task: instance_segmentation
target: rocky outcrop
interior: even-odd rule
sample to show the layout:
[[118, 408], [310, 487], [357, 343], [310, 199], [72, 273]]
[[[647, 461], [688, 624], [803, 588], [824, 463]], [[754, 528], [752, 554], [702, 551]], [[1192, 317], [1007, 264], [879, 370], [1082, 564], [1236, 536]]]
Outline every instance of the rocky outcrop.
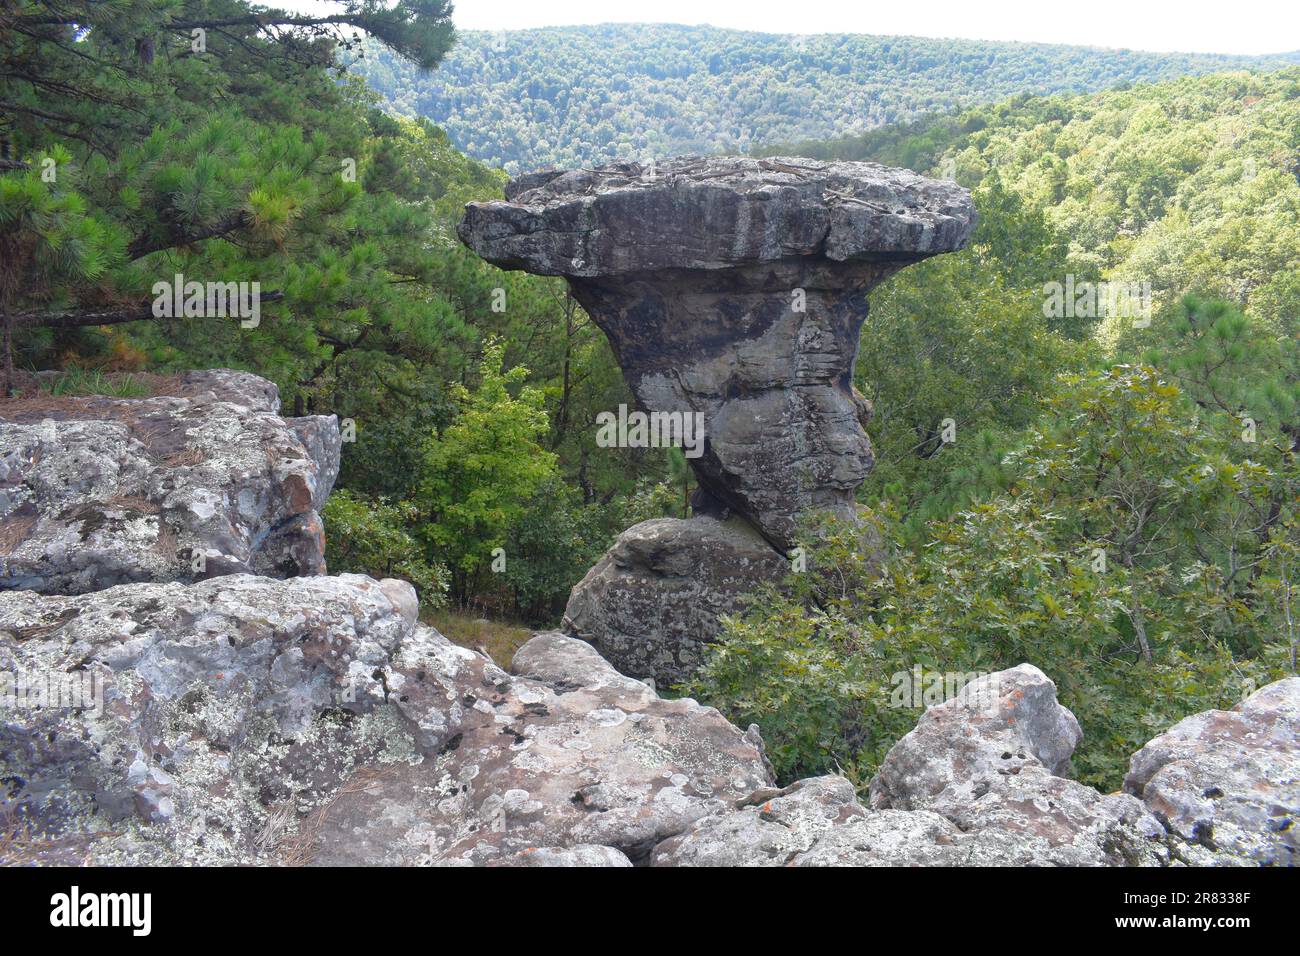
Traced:
[[[415, 627], [411, 585], [350, 575], [279, 580], [237, 573], [193, 584], [128, 584], [78, 596], [43, 596], [29, 591], [0, 594], [0, 672], [8, 676], [12, 702], [0, 712], [0, 763], [5, 769], [4, 816], [16, 835], [15, 850], [46, 861], [227, 863], [257, 859], [277, 828], [332, 792], [357, 763], [420, 759], [415, 740], [432, 724], [453, 722], [457, 713], [443, 701], [431, 717], [386, 706], [394, 655]], [[439, 674], [432, 651], [425, 672]]]
[[21, 589], [52, 593], [83, 593], [134, 581], [199, 580], [216, 575], [249, 572], [279, 577], [325, 574], [320, 511], [338, 472], [341, 445], [334, 417], [280, 418], [277, 386], [247, 373], [219, 370], [184, 374], [172, 393], [149, 398], [43, 398], [0, 406], [0, 589]]
[[[871, 409], [852, 387], [852, 371], [870, 288], [907, 264], [964, 246], [976, 220], [969, 194], [958, 186], [875, 164], [715, 157], [671, 160], [658, 165], [620, 164], [593, 170], [553, 171], [520, 177], [507, 188], [508, 202], [470, 203], [458, 232], [463, 242], [497, 266], [566, 277], [574, 295], [605, 333], [642, 412], [698, 419], [706, 436], [698, 457], [689, 458], [700, 485], [695, 514], [740, 515], [780, 551], [791, 546], [800, 514], [823, 509], [852, 518], [855, 493], [873, 463], [863, 424]], [[713, 637], [714, 614], [699, 615], [699, 629], [682, 636], [679, 613], [669, 612], [649, 659], [692, 659], [696, 645]], [[626, 643], [628, 634], [611, 621], [613, 630], [581, 632], [610, 649]], [[603, 572], [579, 585], [573, 597], [580, 607], [600, 599], [581, 592], [610, 586]], [[720, 539], [701, 533], [711, 553], [698, 555], [700, 563], [717, 554]], [[675, 603], [680, 582], [670, 580], [662, 602]], [[740, 591], [716, 603], [733, 608], [744, 594]]]
[[462, 241], [497, 266], [566, 277], [577, 299], [606, 333], [640, 407], [648, 411], [702, 414], [707, 438], [701, 458], [691, 461], [701, 485], [717, 503], [749, 518], [772, 542], [789, 546], [798, 513], [817, 507], [852, 514], [853, 494], [870, 469], [871, 455], [850, 384], [869, 288], [909, 263], [965, 245], [975, 218], [969, 194], [959, 186], [872, 164], [734, 158], [675, 159], [649, 169], [633, 164], [525, 176], [508, 190], [509, 202], [470, 203], [459, 231]]
[[486, 662], [475, 662], [462, 699], [469, 707], [457, 733], [437, 754], [420, 766], [404, 766], [374, 777], [368, 767], [359, 773], [367, 786], [346, 787], [313, 826], [312, 861], [324, 864], [518, 865], [536, 861], [530, 853], [576, 854], [604, 866], [645, 859], [657, 844], [698, 820], [723, 811], [772, 780], [756, 728], [742, 734], [715, 711], [688, 699], [662, 700], [644, 683], [620, 675], [588, 645], [556, 632], [535, 636], [515, 655], [510, 675]]
[[0, 673], [13, 676], [0, 725], [0, 764], [5, 768], [3, 814], [10, 861], [227, 864], [280, 862], [624, 865], [697, 820], [772, 782], [757, 732], [740, 732], [713, 710], [689, 700], [662, 701], [645, 684], [619, 675], [585, 643], [557, 634], [540, 634], [519, 651], [512, 675], [417, 623], [411, 585], [350, 575], [282, 580], [231, 574], [195, 584], [130, 584], [72, 598], [15, 591], [0, 597]]
[[803, 866], [886, 865], [1082, 865], [1087, 866], [1164, 865], [1172, 861], [1166, 833], [1160, 822], [1129, 795], [1108, 796], [1051, 772], [1065, 769], [1080, 734], [1074, 716], [1056, 701], [1054, 684], [1033, 666], [1024, 665], [973, 681], [957, 697], [929, 709], [915, 728], [891, 749], [871, 785], [870, 807], [862, 807], [848, 782], [835, 776], [802, 781], [780, 791], [757, 791], [730, 813], [709, 817], [656, 848], [652, 862], [657, 865], [780, 865]]
[[1212, 851], [1218, 862], [1239, 862], [1245, 865], [1295, 866], [1300, 854], [1300, 713], [1300, 678], [1293, 677], [1265, 686], [1230, 711], [1209, 711], [1189, 716], [1134, 754], [1123, 788], [1139, 798], [1179, 838]]
[[[1270, 684], [1230, 712], [1210, 711], [1184, 720], [1134, 755], [1123, 793], [1105, 795], [1065, 777], [1081, 730], [1044, 673], [1027, 664], [974, 680], [951, 700], [930, 708], [885, 757], [864, 804], [846, 779], [829, 775], [778, 787], [756, 726], [743, 731], [692, 699], [662, 699], [651, 685], [620, 673], [592, 644], [558, 632], [537, 634], [517, 652], [509, 671], [420, 623], [416, 592], [407, 582], [346, 574], [279, 579], [221, 565], [205, 579], [102, 585], [147, 537], [147, 522], [110, 552], [110, 488], [145, 489], [170, 528], [173, 517], [196, 540], [249, 541], [249, 564], [268, 561], [270, 542], [288, 525], [255, 516], [292, 510], [289, 524], [320, 509], [337, 467], [338, 433], [333, 419], [279, 419], [274, 385], [239, 372], [191, 373], [172, 394], [143, 399], [59, 399], [11, 406], [2, 501], [22, 508], [53, 500], [61, 477], [66, 498], [105, 516], [85, 529], [87, 547], [117, 557], [82, 561], [97, 574], [46, 573], [39, 586], [0, 592], [0, 863], [183, 864], [365, 864], [463, 866], [1294, 865], [1300, 760], [1300, 678]], [[602, 646], [630, 668], [671, 675], [689, 669], [691, 635], [727, 609], [731, 596], [777, 574], [785, 562], [748, 523], [703, 518], [647, 522], [627, 532], [570, 603], [570, 626], [621, 637]], [[61, 514], [49, 508], [12, 538], [11, 554], [51, 537]], [[653, 637], [664, 629], [680, 635], [678, 656], [663, 656]], [[152, 482], [148, 466], [163, 452], [179, 456]], [[113, 458], [97, 424], [117, 429]]]
[[689, 520], [666, 518], [639, 523], [621, 534], [615, 545], [573, 590], [564, 615], [564, 631], [589, 642], [619, 671], [655, 681], [663, 689], [680, 682], [700, 664], [706, 637], [718, 633], [720, 616], [742, 610], [742, 596], [784, 576], [790, 564], [744, 521], [735, 517], [724, 523], [708, 516]]
[[[1028, 664], [972, 682], [956, 699], [930, 709], [886, 757], [865, 805], [843, 777], [819, 777], [776, 787], [755, 726], [744, 732], [690, 699], [664, 700], [643, 682], [618, 674], [589, 644], [559, 633], [538, 634], [518, 651], [509, 672], [418, 622], [415, 595], [408, 583], [349, 575], [278, 580], [238, 573], [192, 584], [128, 584], [74, 597], [12, 591], [0, 596], [0, 767], [0, 862], [123, 864], [324, 864], [486, 866], [1168, 865], [1182, 863], [1289, 862], [1298, 680], [1270, 685], [1231, 715], [1207, 713], [1185, 721], [1135, 756], [1130, 794], [1105, 795], [1051, 772], [1066, 769], [1079, 729], [1043, 674]], [[1215, 816], [1185, 823], [1182, 807], [1211, 799]], [[1192, 790], [1216, 781], [1223, 795]]]
[[976, 836], [984, 851], [992, 847], [1009, 863], [1076, 865], [1151, 865], [1167, 861], [1163, 827], [1140, 803], [1127, 794], [1106, 795], [1062, 776], [1081, 735], [1074, 715], [1056, 701], [1055, 686], [1038, 668], [1025, 664], [971, 681], [956, 697], [928, 709], [915, 727], [890, 750], [869, 788], [872, 808], [935, 812], [964, 833]]

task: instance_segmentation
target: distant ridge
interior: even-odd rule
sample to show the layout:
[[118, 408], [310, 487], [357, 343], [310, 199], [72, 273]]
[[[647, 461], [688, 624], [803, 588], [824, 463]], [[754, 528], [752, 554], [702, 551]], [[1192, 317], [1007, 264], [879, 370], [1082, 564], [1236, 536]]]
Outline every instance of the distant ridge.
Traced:
[[799, 36], [747, 32], [703, 26], [618, 24], [580, 27], [554, 27], [495, 33], [466, 31], [445, 63], [429, 76], [373, 47], [356, 67], [399, 114], [426, 116], [446, 129], [455, 144], [471, 156], [516, 172], [551, 165], [584, 165], [621, 158], [719, 152], [748, 152], [772, 143], [835, 138], [1016, 95], [1080, 92], [1236, 69], [1271, 70], [1300, 62], [1300, 51], [1273, 56], [1160, 53], [1032, 43], [838, 34]]

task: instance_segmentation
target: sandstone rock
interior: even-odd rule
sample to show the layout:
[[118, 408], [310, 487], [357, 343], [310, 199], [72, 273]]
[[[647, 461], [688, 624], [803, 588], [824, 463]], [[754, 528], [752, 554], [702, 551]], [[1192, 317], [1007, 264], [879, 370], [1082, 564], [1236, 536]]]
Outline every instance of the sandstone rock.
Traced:
[[[422, 656], [412, 649], [412, 623], [386, 587], [364, 576], [314, 577], [282, 581], [248, 575], [228, 575], [191, 585], [142, 583], [119, 586], [76, 597], [17, 592], [0, 595], [0, 673], [10, 676], [16, 704], [0, 712], [0, 763], [5, 769], [4, 813], [33, 846], [72, 847], [92, 861], [227, 863], [265, 859], [265, 830], [278, 813], [292, 819], [332, 794], [356, 765], [422, 759], [412, 732], [423, 729], [427, 746], [438, 747], [444, 740], [427, 729], [438, 723], [449, 736], [461, 711], [458, 687], [446, 675], [460, 659], [477, 657], [438, 638], [424, 643], [432, 652]], [[439, 711], [437, 720], [425, 718], [411, 700], [402, 711], [388, 705], [393, 687], [416, 683], [443, 688], [421, 698]], [[42, 702], [23, 689], [42, 687], [58, 694]], [[404, 671], [397, 655], [401, 645], [415, 671]]]
[[1074, 714], [1057, 703], [1054, 684], [1035, 666], [1024, 664], [967, 682], [956, 696], [927, 710], [914, 729], [889, 752], [871, 786], [873, 805], [912, 809], [951, 789], [1011, 769], [1038, 765], [1057, 775], [1067, 772], [1070, 758], [1082, 735]]
[[700, 664], [703, 646], [719, 634], [719, 616], [741, 611], [744, 597], [767, 584], [777, 584], [790, 571], [790, 563], [740, 518], [722, 522], [713, 518], [701, 517], [688, 520], [665, 518], [643, 522], [625, 531], [606, 554], [572, 590], [563, 621], [564, 631], [592, 643], [607, 660], [623, 673], [651, 679], [664, 688], [679, 683]]
[[569, 848], [543, 847], [524, 847], [513, 852], [502, 853], [489, 844], [483, 843], [467, 856], [450, 860], [440, 859], [433, 864], [442, 867], [465, 866], [505, 867], [620, 868], [629, 868], [634, 865], [624, 854], [611, 847], [584, 844]]
[[1037, 668], [1024, 664], [971, 682], [956, 697], [928, 709], [915, 727], [890, 750], [870, 788], [872, 808], [936, 812], [1007, 862], [1071, 865], [1156, 865], [1169, 860], [1163, 827], [1140, 803], [1127, 794], [1104, 796], [1094, 789], [1062, 777], [1080, 734], [1074, 715], [1056, 702], [1054, 684]]
[[332, 417], [279, 418], [276, 385], [246, 373], [218, 370], [183, 375], [177, 394], [139, 399], [87, 397], [0, 410], [0, 588], [75, 594], [135, 581], [193, 580], [222, 574], [252, 572], [279, 577], [325, 573], [323, 534], [319, 513], [338, 473], [340, 444], [337, 421]]
[[761, 790], [740, 801], [732, 809], [705, 817], [656, 848], [650, 862], [658, 866], [924, 866], [1165, 865], [1173, 859], [1160, 823], [1127, 795], [1107, 796], [1050, 773], [1043, 761], [1063, 770], [1080, 735], [1073, 715], [1056, 703], [1053, 684], [1035, 667], [1023, 665], [973, 682], [955, 699], [930, 709], [913, 730], [891, 750], [871, 788], [871, 808], [861, 806], [849, 781], [832, 776], [800, 781], [782, 790]]
[[656, 866], [777, 866], [792, 865], [830, 830], [867, 816], [868, 812], [858, 803], [852, 783], [842, 777], [827, 776], [802, 780], [784, 789], [759, 790], [740, 801], [735, 811], [711, 816], [699, 821], [683, 834], [664, 841], [655, 850], [650, 862]]
[[[662, 700], [645, 684], [619, 674], [586, 643], [555, 633], [538, 635], [519, 652], [512, 677], [482, 655], [452, 643], [414, 619], [409, 584], [350, 575], [281, 580], [229, 574], [191, 585], [136, 583], [73, 597], [13, 591], [0, 596], [0, 673], [14, 676], [0, 726], [0, 762], [6, 773], [0, 814], [17, 838], [4, 845], [5, 860], [99, 864], [438, 863], [453, 865], [622, 865], [647, 856], [656, 844], [772, 781], [760, 739], [691, 700]], [[28, 690], [37, 687], [53, 692], [38, 701]]]
[[834, 776], [802, 780], [780, 791], [760, 791], [740, 802], [738, 810], [698, 820], [684, 834], [662, 842], [651, 857], [654, 866], [828, 867], [859, 866], [1034, 866], [1064, 862], [1059, 853], [1045, 852], [1043, 842], [1034, 834], [999, 828], [966, 833], [943, 815], [929, 810], [865, 809], [858, 801], [848, 780]]
[[525, 176], [507, 191], [510, 202], [470, 203], [458, 231], [463, 242], [497, 266], [566, 277], [576, 297], [608, 337], [637, 401], [647, 411], [702, 415], [707, 441], [692, 466], [712, 500], [747, 517], [776, 545], [789, 547], [799, 512], [819, 507], [852, 515], [854, 492], [872, 465], [870, 446], [859, 422], [863, 407], [852, 394], [851, 375], [870, 288], [896, 270], [928, 256], [959, 248], [967, 242], [976, 217], [968, 193], [956, 186], [873, 164], [717, 157], [669, 160], [649, 170], [635, 164]]
[[[727, 723], [717, 711], [690, 700], [661, 700], [647, 685], [618, 674], [589, 645], [557, 633], [534, 636], [517, 654], [510, 675], [483, 660], [479, 679], [463, 682], [466, 712], [457, 732], [436, 755], [417, 766], [397, 766], [378, 772], [363, 767], [357, 786], [346, 786], [313, 828], [312, 861], [321, 864], [498, 864], [531, 850], [597, 846], [611, 848], [634, 861], [645, 858], [659, 842], [772, 781], [759, 740]], [[605, 864], [618, 858], [601, 853]]]
[[280, 398], [278, 388], [274, 383], [251, 373], [228, 369], [186, 371], [181, 377], [181, 393], [189, 395], [194, 403], [202, 405], [224, 402], [247, 407], [256, 411], [278, 414], [280, 410]]
[[1178, 837], [1212, 851], [1216, 863], [1293, 866], [1300, 860], [1300, 696], [1300, 678], [1291, 677], [1261, 688], [1231, 711], [1209, 711], [1189, 716], [1134, 754], [1124, 784], [1125, 790], [1141, 799]]
[[[571, 595], [564, 628], [595, 643], [621, 670], [661, 682], [677, 683], [698, 664], [700, 647], [716, 634], [718, 614], [737, 610], [744, 593], [782, 578], [782, 553], [792, 545], [799, 515], [812, 509], [856, 517], [854, 495], [874, 461], [864, 429], [871, 406], [852, 386], [852, 372], [870, 288], [907, 264], [964, 246], [975, 223], [970, 195], [959, 187], [879, 165], [780, 158], [711, 157], [675, 159], [651, 166], [617, 164], [594, 170], [546, 171], [519, 177], [506, 188], [507, 202], [469, 203], [458, 231], [463, 242], [495, 265], [566, 278], [574, 295], [607, 336], [641, 412], [661, 417], [657, 433], [683, 443], [687, 420], [705, 436], [687, 457], [699, 481], [694, 522], [654, 522], [630, 529]], [[774, 546], [771, 554], [735, 529], [698, 524], [700, 516], [747, 520]]]
[[[75, 597], [11, 591], [0, 596], [0, 673], [7, 676], [0, 722], [0, 815], [7, 825], [0, 863], [185, 864], [285, 863], [470, 866], [625, 866], [1138, 865], [1290, 861], [1298, 680], [1270, 685], [1233, 712], [1190, 717], [1135, 756], [1129, 783], [1168, 821], [1172, 834], [1130, 794], [1106, 796], [1047, 770], [1065, 768], [1079, 731], [1046, 677], [1028, 664], [973, 682], [954, 700], [932, 708], [887, 757], [863, 807], [846, 779], [823, 776], [776, 788], [756, 727], [743, 732], [694, 700], [662, 700], [648, 685], [616, 672], [589, 644], [555, 632], [537, 635], [519, 650], [509, 672], [417, 622], [410, 585], [352, 575], [284, 580], [232, 574], [198, 583], [129, 584]], [[1185, 790], [1188, 782], [1221, 786], [1222, 796]]]
[[792, 258], [815, 257], [840, 262], [875, 255], [932, 255], [960, 247], [969, 237], [973, 208], [967, 191], [952, 183], [927, 179], [907, 170], [859, 162], [824, 162], [802, 158], [684, 157], [653, 164], [619, 163], [595, 169], [545, 171], [520, 177], [507, 187], [507, 202], [470, 203], [459, 231], [463, 240], [489, 259], [537, 273], [592, 278], [665, 270], [720, 270]]

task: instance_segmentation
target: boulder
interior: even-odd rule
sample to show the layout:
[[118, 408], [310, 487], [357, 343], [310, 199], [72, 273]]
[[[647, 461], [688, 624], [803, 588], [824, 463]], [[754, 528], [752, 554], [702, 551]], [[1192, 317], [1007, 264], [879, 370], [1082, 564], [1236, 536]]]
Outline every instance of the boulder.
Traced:
[[840, 776], [804, 779], [783, 789], [759, 791], [739, 803], [736, 810], [701, 819], [682, 834], [662, 842], [650, 860], [654, 866], [829, 867], [862, 866], [1034, 866], [1067, 862], [1060, 853], [1045, 852], [1044, 844], [1034, 833], [995, 828], [966, 832], [944, 816], [931, 810], [867, 809], [857, 799], [852, 784]]
[[1027, 664], [972, 681], [957, 697], [929, 709], [912, 731], [890, 750], [871, 786], [870, 806], [862, 806], [848, 780], [832, 776], [803, 780], [781, 790], [763, 789], [740, 801], [731, 810], [705, 817], [656, 847], [650, 862], [658, 866], [913, 866], [1164, 865], [1186, 857], [1174, 855], [1161, 824], [1129, 795], [1108, 796], [1054, 774], [1049, 767], [1064, 771], [1080, 735], [1074, 716], [1056, 702], [1054, 685], [1039, 670]]
[[955, 699], [931, 708], [887, 755], [864, 806], [847, 780], [829, 775], [777, 787], [756, 726], [743, 732], [695, 700], [662, 700], [648, 684], [618, 673], [591, 645], [555, 631], [536, 635], [517, 652], [509, 672], [419, 623], [413, 588], [404, 582], [347, 575], [281, 580], [237, 573], [194, 583], [134, 583], [73, 597], [11, 591], [0, 596], [0, 821], [0, 863], [173, 865], [290, 864], [489, 866], [616, 866], [1144, 865], [1291, 862], [1298, 680], [1270, 685], [1233, 712], [1190, 717], [1134, 756], [1130, 793], [1106, 796], [1062, 776], [1079, 730], [1042, 672], [1027, 664], [971, 682]]
[[742, 611], [746, 596], [767, 584], [777, 584], [789, 572], [791, 564], [745, 522], [737, 517], [724, 522], [707, 516], [688, 520], [665, 518], [642, 522], [625, 531], [609, 551], [572, 590], [563, 621], [564, 631], [591, 643], [620, 672], [651, 680], [663, 689], [683, 681], [700, 663], [704, 647], [720, 633], [719, 616]]
[[0, 862], [171, 864], [308, 863], [494, 865], [627, 865], [702, 817], [722, 811], [773, 780], [757, 732], [737, 730], [716, 711], [689, 700], [662, 700], [645, 684], [619, 674], [587, 644], [554, 632], [536, 636], [517, 653], [512, 674], [416, 621], [410, 584], [351, 575], [280, 580], [236, 573], [196, 583], [131, 583], [79, 596], [50, 596], [28, 591], [0, 594], [0, 766], [5, 767], [0, 808], [7, 839], [0, 842]]
[[[364, 766], [311, 826], [310, 860], [323, 865], [383, 864], [514, 865], [547, 859], [622, 864], [609, 850], [635, 862], [646, 859], [657, 844], [704, 817], [721, 812], [756, 789], [773, 784], [756, 727], [741, 733], [716, 711], [688, 699], [662, 700], [645, 684], [619, 674], [587, 644], [554, 631], [535, 636], [517, 652], [509, 674], [486, 661], [476, 667], [477, 679], [463, 682], [465, 713], [456, 732], [437, 753], [419, 765], [395, 765], [382, 771]], [[525, 859], [531, 851], [548, 853], [537, 860]]]
[[1300, 700], [1300, 678], [1290, 677], [1258, 690], [1230, 711], [1210, 710], [1186, 718], [1133, 755], [1123, 789], [1137, 797], [1177, 836], [1212, 853], [1217, 864], [1294, 866], [1300, 859]]
[[[332, 794], [356, 765], [420, 760], [420, 746], [437, 747], [452, 733], [462, 709], [451, 681], [460, 660], [477, 656], [437, 638], [412, 642], [414, 625], [403, 609], [415, 597], [409, 584], [350, 575], [279, 580], [236, 573], [193, 584], [130, 583], [79, 596], [45, 596], [29, 591], [0, 594], [0, 670], [12, 699], [0, 713], [0, 766], [5, 767], [4, 815], [21, 836], [9, 849], [59, 861], [229, 863], [265, 859], [275, 832]], [[425, 683], [441, 689], [389, 707], [391, 688], [416, 681], [397, 658], [403, 648]], [[434, 718], [420, 713], [418, 700], [438, 710]]]
[[782, 789], [769, 788], [756, 791], [738, 802], [731, 812], [713, 815], [698, 821], [682, 834], [664, 841], [657, 846], [651, 859], [653, 866], [777, 866], [794, 865], [827, 833], [868, 816], [869, 812], [858, 802], [853, 785], [847, 779], [837, 776], [804, 779]]
[[1023, 864], [1080, 865], [1156, 865], [1169, 861], [1164, 827], [1140, 802], [1127, 794], [1106, 795], [1062, 776], [1081, 734], [1073, 714], [1057, 702], [1054, 684], [1035, 666], [1024, 664], [971, 681], [952, 699], [928, 709], [915, 728], [890, 749], [869, 788], [872, 808], [935, 812], [1008, 863]]
[[135, 581], [199, 580], [216, 575], [247, 572], [279, 577], [325, 574], [323, 530], [319, 513], [338, 473], [341, 442], [335, 417], [280, 418], [278, 391], [273, 383], [246, 373], [218, 370], [184, 374], [171, 393], [148, 398], [48, 397], [0, 405], [0, 588], [75, 595]]

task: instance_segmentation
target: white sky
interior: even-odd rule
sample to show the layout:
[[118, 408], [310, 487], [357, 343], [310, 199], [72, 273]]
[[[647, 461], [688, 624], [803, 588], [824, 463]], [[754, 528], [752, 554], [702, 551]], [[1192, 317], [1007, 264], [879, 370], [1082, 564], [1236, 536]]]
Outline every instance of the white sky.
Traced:
[[615, 22], [652, 22], [700, 24], [776, 33], [856, 33], [1030, 41], [1162, 51], [1258, 54], [1300, 51], [1300, 0], [1055, 0], [632, 0], [455, 0], [453, 20], [459, 28], [489, 30]]
[[[1300, 0], [630, 0], [454, 0], [453, 22], [463, 30], [498, 30], [619, 22], [702, 24], [771, 33], [855, 33], [1037, 42], [1155, 51], [1261, 54], [1300, 51]], [[337, 12], [341, 7], [331, 0], [255, 0], [262, 5], [307, 12]]]

